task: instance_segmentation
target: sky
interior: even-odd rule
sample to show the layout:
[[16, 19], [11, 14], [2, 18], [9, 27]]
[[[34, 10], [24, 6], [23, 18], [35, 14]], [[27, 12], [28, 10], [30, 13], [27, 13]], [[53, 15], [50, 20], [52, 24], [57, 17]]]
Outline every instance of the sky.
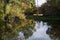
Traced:
[[46, 0], [35, 0], [35, 3], [36, 7], [40, 7], [42, 4], [46, 2]]

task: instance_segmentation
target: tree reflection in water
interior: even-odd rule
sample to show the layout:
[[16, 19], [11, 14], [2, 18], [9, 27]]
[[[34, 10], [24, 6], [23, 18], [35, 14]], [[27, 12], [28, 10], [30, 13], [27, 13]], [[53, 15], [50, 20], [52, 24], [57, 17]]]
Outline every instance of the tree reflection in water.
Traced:
[[34, 32], [32, 36], [31, 36], [26, 40], [51, 40], [48, 34], [46, 34], [46, 32], [50, 26], [47, 25], [47, 23], [45, 23], [41, 21], [42, 22], [36, 22], [35, 27], [36, 31]]

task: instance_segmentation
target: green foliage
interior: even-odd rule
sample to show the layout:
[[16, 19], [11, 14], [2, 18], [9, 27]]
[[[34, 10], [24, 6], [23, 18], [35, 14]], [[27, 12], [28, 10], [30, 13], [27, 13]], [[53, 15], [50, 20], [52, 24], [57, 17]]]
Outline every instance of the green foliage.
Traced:
[[[32, 3], [33, 1], [32, 0], [29, 0], [29, 2], [28, 3], [26, 3], [27, 2], [27, 0], [26, 1], [25, 0], [0, 0], [0, 29], [1, 31], [0, 31], [0, 40], [5, 40], [8, 39], [9, 40], [12, 39], [13, 37], [15, 38], [15, 37], [17, 37], [19, 31], [20, 32], [21, 30], [24, 31], [25, 33], [26, 34], [26, 32], [29, 32], [30, 31], [31, 32], [31, 30], [29, 30], [30, 27], [31, 29], [33, 28], [34, 24], [32, 20], [29, 20], [26, 18], [26, 15], [24, 13], [25, 10], [29, 8], [32, 8], [32, 6], [31, 5], [33, 5], [33, 3]], [[28, 31], [25, 32], [24, 30], [28, 30]], [[31, 34], [28, 34], [28, 36]], [[28, 24], [29, 26], [27, 26]], [[11, 38], [9, 39], [9, 38]], [[27, 28], [28, 28], [28, 29]], [[20, 29], [20, 30], [19, 30]], [[13, 34], [14, 34], [14, 35]], [[25, 35], [26, 36], [26, 35]], [[27, 38], [27, 37], [26, 37]]]
[[[58, 0], [48, 0], [47, 3], [43, 4], [41, 7], [37, 8], [36, 8], [34, 4], [34, 0], [0, 0], [0, 31], [1, 29], [0, 33], [1, 35], [0, 36], [0, 40], [6, 40], [6, 39], [11, 40], [13, 37], [16, 38], [18, 34], [18, 32], [23, 31], [25, 36], [25, 38], [27, 38], [32, 35], [33, 31], [32, 33], [32, 29], [34, 29], [34, 23], [35, 25], [34, 21], [35, 20], [39, 20], [38, 21], [42, 20], [46, 20], [46, 21], [51, 20], [56, 20], [52, 18], [58, 17], [59, 19], [60, 15], [60, 1]], [[33, 14], [37, 14], [37, 13], [41, 14], [39, 13], [45, 14], [41, 17], [37, 16], [33, 16]], [[50, 18], [52, 19], [49, 19]], [[48, 19], [49, 20], [47, 20], [47, 19]], [[9, 38], [10, 38], [11, 39], [9, 39]], [[33, 20], [33, 19], [34, 19], [34, 20]]]

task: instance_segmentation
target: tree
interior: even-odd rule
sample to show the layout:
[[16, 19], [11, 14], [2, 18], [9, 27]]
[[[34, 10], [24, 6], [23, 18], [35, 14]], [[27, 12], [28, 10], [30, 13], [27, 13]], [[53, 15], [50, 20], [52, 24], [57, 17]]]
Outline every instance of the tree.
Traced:
[[[0, 37], [1, 39], [0, 40], [6, 40], [6, 37], [8, 40], [10, 38], [12, 39], [12, 37], [17, 37], [19, 31], [21, 31], [21, 30], [25, 32], [25, 37], [27, 38], [26, 36], [27, 32], [31, 32], [32, 35], [32, 33], [31, 30], [28, 29], [27, 28], [29, 28], [29, 27], [32, 29], [34, 25], [34, 24], [32, 20], [29, 20], [26, 18], [26, 15], [24, 14], [24, 11], [29, 8], [32, 8], [33, 6], [30, 5], [33, 5], [33, 3], [31, 3], [32, 2], [32, 0], [29, 0], [29, 3], [26, 3], [27, 2], [27, 0], [25, 1], [25, 0], [0, 0], [0, 2], [1, 4], [0, 4], [0, 13], [1, 15], [0, 15], [0, 19], [1, 21], [0, 21], [1, 24], [0, 25], [1, 26], [0, 29], [2, 32], [0, 33], [1, 34]], [[24, 30], [28, 30], [28, 31], [24, 31]], [[28, 34], [28, 37], [30, 34]], [[27, 25], [29, 25], [28, 27]], [[15, 34], [14, 36], [13, 34]], [[25, 29], [24, 28], [25, 28]], [[24, 29], [24, 30], [23, 30]]]
[[47, 0], [47, 2], [53, 6], [55, 6], [60, 7], [60, 0]]

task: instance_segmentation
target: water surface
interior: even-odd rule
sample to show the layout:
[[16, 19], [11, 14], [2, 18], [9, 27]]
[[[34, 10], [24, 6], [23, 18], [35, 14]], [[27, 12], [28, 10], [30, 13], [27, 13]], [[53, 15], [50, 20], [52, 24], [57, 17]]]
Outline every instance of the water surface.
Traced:
[[[48, 23], [44, 23], [42, 20], [41, 22], [37, 22], [35, 23], [35, 27], [36, 31], [33, 32], [32, 36], [29, 37], [25, 40], [51, 40], [50, 36], [46, 33], [48, 29], [49, 28], [51, 27], [46, 24]], [[20, 37], [19, 35], [19, 37], [23, 40], [24, 38], [24, 34], [21, 32], [19, 32]]]

